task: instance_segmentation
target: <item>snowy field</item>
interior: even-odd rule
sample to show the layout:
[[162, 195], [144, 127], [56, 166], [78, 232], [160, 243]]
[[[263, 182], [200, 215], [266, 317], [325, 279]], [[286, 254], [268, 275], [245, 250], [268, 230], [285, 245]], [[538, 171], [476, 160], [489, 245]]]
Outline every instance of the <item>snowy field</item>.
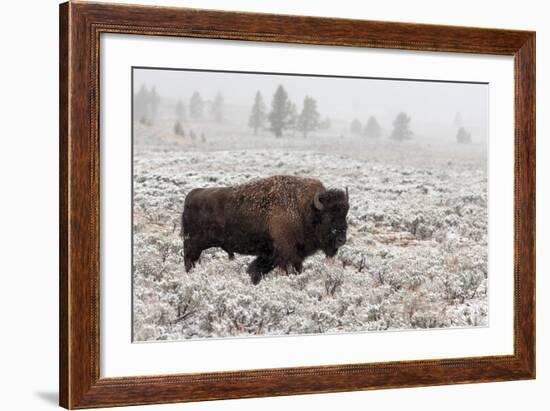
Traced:
[[[195, 140], [174, 135], [171, 123], [147, 126], [135, 123], [134, 128], [134, 187], [133, 328], [135, 341], [172, 340], [193, 338], [377, 331], [404, 329], [488, 326], [486, 146], [479, 142], [468, 145], [457, 145], [453, 135], [432, 140], [420, 136], [403, 143], [392, 142], [386, 137], [372, 140], [341, 131], [324, 131], [304, 139], [298, 135], [277, 139], [265, 131], [256, 136], [246, 129], [206, 125], [195, 127]], [[330, 264], [321, 252], [305, 260], [303, 273], [289, 276], [276, 268], [255, 287], [245, 269], [253, 257], [237, 255], [232, 262], [220, 248], [204, 251], [197, 267], [189, 274], [184, 270], [180, 232], [180, 216], [186, 194], [193, 188], [232, 185], [276, 174], [286, 174], [318, 177], [328, 189], [349, 187], [350, 201], [348, 240]]]

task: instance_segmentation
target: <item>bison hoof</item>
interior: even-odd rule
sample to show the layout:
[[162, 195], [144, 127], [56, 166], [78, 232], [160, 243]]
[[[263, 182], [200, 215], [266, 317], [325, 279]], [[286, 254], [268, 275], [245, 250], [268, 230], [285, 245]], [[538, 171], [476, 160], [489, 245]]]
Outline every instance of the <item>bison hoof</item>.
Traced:
[[267, 257], [263, 256], [259, 256], [250, 263], [247, 269], [247, 272], [250, 276], [253, 284], [255, 285], [259, 283], [265, 275], [273, 269], [273, 263], [271, 259]]
[[248, 266], [247, 272], [250, 276], [251, 280], [254, 285], [256, 285], [262, 280], [263, 276], [263, 274], [257, 270], [254, 264], [252, 264]]
[[188, 274], [195, 266], [195, 262], [185, 261], [185, 270]]
[[253, 285], [255, 285], [259, 284], [259, 283], [263, 277], [264, 276], [260, 273], [253, 273], [255, 274], [251, 274], [251, 280]]

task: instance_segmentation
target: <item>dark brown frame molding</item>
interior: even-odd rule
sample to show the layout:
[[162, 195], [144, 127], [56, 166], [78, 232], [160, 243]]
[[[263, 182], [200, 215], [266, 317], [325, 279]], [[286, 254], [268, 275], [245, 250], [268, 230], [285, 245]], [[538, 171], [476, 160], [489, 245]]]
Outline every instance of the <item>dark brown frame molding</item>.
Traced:
[[[84, 408], [329, 392], [528, 379], [535, 378], [535, 32], [340, 19], [229, 12], [177, 8], [70, 2], [60, 5], [60, 364], [59, 376], [60, 405], [67, 408]], [[100, 378], [99, 367], [99, 141], [99, 53], [101, 33], [110, 33], [259, 41], [447, 52], [477, 53], [513, 56], [515, 68], [515, 133], [514, 350], [514, 355], [451, 359], [326, 366], [119, 378]]]

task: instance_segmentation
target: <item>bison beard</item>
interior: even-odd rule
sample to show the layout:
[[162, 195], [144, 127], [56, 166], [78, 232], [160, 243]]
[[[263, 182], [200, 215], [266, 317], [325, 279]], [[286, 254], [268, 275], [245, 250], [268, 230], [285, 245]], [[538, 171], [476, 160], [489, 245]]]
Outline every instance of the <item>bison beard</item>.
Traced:
[[327, 190], [318, 179], [281, 175], [258, 180], [232, 187], [208, 188], [197, 188], [188, 193], [185, 199], [184, 210], [182, 214], [182, 231], [185, 268], [188, 273], [195, 265], [203, 250], [213, 247], [220, 247], [228, 253], [230, 259], [234, 253], [257, 256], [246, 269], [254, 285], [258, 284], [261, 279], [275, 267], [279, 267], [288, 273], [292, 271], [301, 272], [304, 259], [322, 249], [327, 257], [333, 257], [346, 240], [347, 225], [346, 218], [349, 207], [348, 191], [333, 189]]

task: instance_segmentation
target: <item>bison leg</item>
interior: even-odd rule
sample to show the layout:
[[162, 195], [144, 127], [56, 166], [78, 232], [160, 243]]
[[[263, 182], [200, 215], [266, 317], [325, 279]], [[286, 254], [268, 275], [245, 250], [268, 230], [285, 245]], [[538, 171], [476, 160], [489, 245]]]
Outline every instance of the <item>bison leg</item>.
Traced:
[[235, 257], [234, 253], [233, 252], [233, 251], [225, 249], [226, 248], [221, 248], [228, 254], [228, 258], [231, 260], [233, 260]]
[[286, 272], [287, 276], [292, 274], [296, 275], [302, 272], [303, 266], [302, 261], [301, 261], [296, 260], [289, 263], [286, 263], [282, 262], [278, 264], [279, 267]]
[[302, 241], [300, 241], [303, 236], [300, 229], [290, 224], [284, 219], [281, 221], [277, 219], [269, 221], [273, 225], [271, 229], [271, 236], [273, 241], [274, 259], [274, 264], [287, 273], [287, 275], [293, 272], [301, 273], [302, 269], [303, 258], [299, 253], [298, 248]]
[[274, 265], [276, 265], [281, 269], [285, 271], [287, 275], [291, 274], [297, 274], [302, 272], [303, 266], [303, 258], [302, 258], [294, 252], [290, 250], [279, 249], [276, 254]]
[[303, 268], [303, 262], [301, 261], [296, 261], [292, 263], [293, 268], [296, 274], [298, 274], [302, 272]]
[[195, 268], [196, 263], [199, 259], [202, 252], [202, 249], [196, 246], [192, 246], [189, 241], [184, 241], [184, 257], [185, 269], [188, 273], [194, 266]]
[[266, 274], [272, 270], [274, 266], [273, 259], [267, 256], [259, 256], [251, 262], [247, 268], [247, 272], [250, 276], [253, 284], [257, 285], [263, 277], [265, 273]]

